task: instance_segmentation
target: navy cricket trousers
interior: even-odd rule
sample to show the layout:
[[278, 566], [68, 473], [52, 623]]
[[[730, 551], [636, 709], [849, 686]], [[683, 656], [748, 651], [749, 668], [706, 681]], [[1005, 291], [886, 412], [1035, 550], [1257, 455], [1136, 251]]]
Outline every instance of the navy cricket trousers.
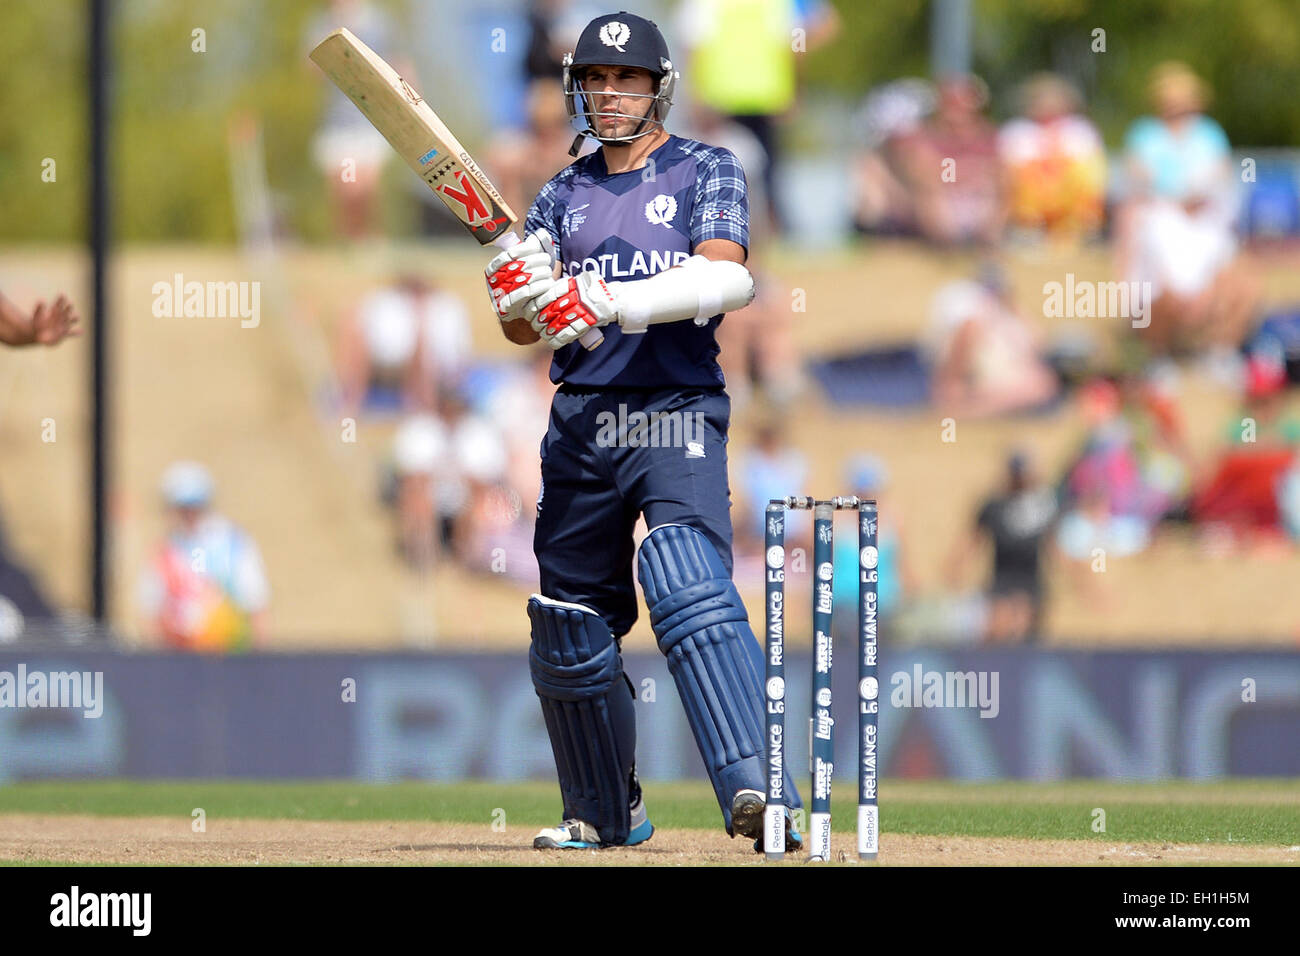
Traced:
[[732, 533], [726, 451], [731, 401], [722, 389], [678, 388], [657, 391], [562, 388], [553, 397], [548, 430], [541, 446], [541, 488], [533, 546], [540, 568], [540, 591], [546, 597], [590, 606], [607, 622], [616, 638], [626, 634], [637, 618], [638, 602], [634, 579], [634, 528], [638, 515], [644, 513], [647, 529], [671, 522], [695, 527], [713, 543], [729, 573], [732, 567]]

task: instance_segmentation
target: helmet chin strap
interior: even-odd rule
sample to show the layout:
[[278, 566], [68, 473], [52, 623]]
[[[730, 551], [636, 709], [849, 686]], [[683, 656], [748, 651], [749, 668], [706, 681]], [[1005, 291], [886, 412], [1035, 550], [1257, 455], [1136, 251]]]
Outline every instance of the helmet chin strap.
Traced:
[[[649, 121], [648, 117], [643, 117], [636, 131], [626, 137], [604, 138], [598, 135], [594, 130], [588, 129], [580, 131], [576, 134], [568, 153], [572, 158], [577, 156], [584, 138], [592, 138], [604, 145], [627, 145], [645, 136], [653, 133], [653, 129], [642, 129]], [[662, 124], [655, 121], [655, 125], [662, 129]]]

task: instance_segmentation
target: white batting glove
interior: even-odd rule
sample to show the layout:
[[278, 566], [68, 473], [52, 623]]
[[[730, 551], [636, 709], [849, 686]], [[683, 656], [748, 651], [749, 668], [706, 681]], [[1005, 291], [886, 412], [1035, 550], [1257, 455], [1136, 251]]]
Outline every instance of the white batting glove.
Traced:
[[493, 310], [504, 324], [524, 316], [523, 308], [531, 299], [548, 290], [557, 283], [553, 276], [555, 260], [553, 242], [546, 230], [538, 230], [509, 249], [496, 255], [484, 270]]
[[523, 313], [532, 327], [552, 349], [559, 349], [581, 337], [590, 328], [619, 322], [620, 303], [616, 292], [595, 271], [585, 270], [574, 277], [559, 280], [550, 288], [529, 300], [523, 307]]

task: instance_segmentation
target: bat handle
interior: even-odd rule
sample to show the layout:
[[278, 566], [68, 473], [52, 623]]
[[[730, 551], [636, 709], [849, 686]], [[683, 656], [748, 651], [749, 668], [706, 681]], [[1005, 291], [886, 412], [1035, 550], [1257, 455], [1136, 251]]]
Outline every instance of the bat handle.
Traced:
[[[604, 337], [598, 328], [594, 327], [585, 332], [578, 341], [589, 351], [593, 350], [603, 343]], [[502, 233], [492, 240], [493, 244], [504, 250], [508, 250], [521, 241], [517, 234], [511, 230]]]

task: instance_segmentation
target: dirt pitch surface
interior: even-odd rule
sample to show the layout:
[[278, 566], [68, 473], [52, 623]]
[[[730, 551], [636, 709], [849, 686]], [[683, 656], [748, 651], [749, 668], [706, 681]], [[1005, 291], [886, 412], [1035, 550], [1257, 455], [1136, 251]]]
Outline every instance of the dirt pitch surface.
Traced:
[[[206, 833], [192, 833], [189, 820], [166, 817], [119, 817], [25, 814], [0, 815], [0, 860], [37, 863], [227, 865], [666, 865], [759, 865], [761, 858], [747, 850], [745, 842], [711, 830], [659, 830], [649, 842], [637, 848], [585, 851], [540, 852], [530, 849], [532, 833], [518, 826], [499, 833], [477, 824], [240, 820], [208, 820]], [[1133, 865], [1225, 864], [1300, 865], [1300, 847], [1216, 844], [1123, 843], [1099, 840], [1052, 840], [884, 834], [879, 863], [891, 865]], [[837, 861], [857, 862], [852, 834], [837, 833], [833, 845]]]

